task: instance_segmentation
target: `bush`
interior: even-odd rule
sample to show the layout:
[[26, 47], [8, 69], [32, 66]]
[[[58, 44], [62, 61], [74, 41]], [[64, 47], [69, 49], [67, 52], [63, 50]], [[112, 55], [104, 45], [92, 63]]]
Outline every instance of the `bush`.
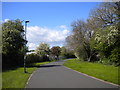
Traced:
[[110, 58], [102, 58], [99, 62], [106, 65], [112, 65], [112, 62], [108, 59]]
[[26, 63], [29, 64], [37, 62], [49, 61], [49, 58], [46, 56], [39, 56], [38, 54], [32, 53], [27, 55], [26, 56]]
[[41, 62], [42, 61], [41, 57], [34, 53], [33, 53], [26, 55], [26, 63], [30, 63]]
[[119, 62], [120, 58], [120, 48], [115, 48], [112, 52], [111, 50], [111, 54], [109, 58], [112, 63], [113, 61], [113, 64], [118, 65], [120, 65], [120, 60]]

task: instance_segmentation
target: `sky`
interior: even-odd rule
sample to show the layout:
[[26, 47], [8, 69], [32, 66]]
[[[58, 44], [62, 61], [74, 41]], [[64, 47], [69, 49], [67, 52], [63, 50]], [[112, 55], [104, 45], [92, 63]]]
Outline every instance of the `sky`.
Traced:
[[[27, 46], [28, 46], [30, 50], [36, 49], [37, 46], [42, 42], [48, 43], [51, 46], [49, 47], [56, 46], [63, 46], [65, 42], [65, 38], [70, 35], [72, 30], [71, 25], [74, 21], [79, 20], [85, 20], [89, 17], [90, 11], [96, 7], [100, 3], [98, 2], [2, 2], [2, 18], [3, 22], [5, 22], [9, 20], [13, 20], [18, 19], [23, 20], [27, 20], [31, 21], [27, 24], [27, 39], [28, 41]], [[24, 26], [24, 23], [23, 24]]]

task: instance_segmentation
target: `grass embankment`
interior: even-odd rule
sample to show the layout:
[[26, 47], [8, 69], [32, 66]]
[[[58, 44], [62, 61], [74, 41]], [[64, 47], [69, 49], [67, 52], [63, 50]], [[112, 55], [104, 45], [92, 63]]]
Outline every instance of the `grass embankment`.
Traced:
[[23, 73], [24, 69], [23, 67], [20, 67], [13, 70], [10, 70], [2, 72], [2, 88], [24, 88], [26, 84], [26, 83], [28, 80], [28, 79], [33, 72], [35, 69], [36, 71], [36, 68], [37, 66], [49, 63], [50, 62], [43, 62], [39, 63], [35, 63], [31, 66], [27, 68], [27, 72], [29, 73]]
[[119, 80], [117, 79], [119, 78], [118, 75], [118, 67], [117, 67], [110, 65], [105, 65], [98, 63], [83, 62], [76, 59], [72, 59], [67, 61], [63, 64], [66, 66], [77, 71], [84, 73], [88, 75], [93, 76], [97, 78], [102, 79], [106, 81], [111, 82], [116, 84], [120, 84]]

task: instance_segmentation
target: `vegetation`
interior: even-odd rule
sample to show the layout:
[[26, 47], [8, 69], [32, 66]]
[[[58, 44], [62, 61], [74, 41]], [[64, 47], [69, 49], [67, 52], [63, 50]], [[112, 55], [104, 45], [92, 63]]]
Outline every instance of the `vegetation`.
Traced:
[[111, 82], [116, 84], [120, 84], [119, 80], [117, 79], [119, 79], [118, 74], [118, 67], [117, 67], [110, 65], [105, 65], [98, 63], [94, 63], [82, 61], [80, 61], [76, 59], [72, 59], [67, 61], [63, 64], [66, 66], [77, 71], [87, 74], [91, 76], [93, 76], [97, 78], [102, 79], [106, 81]]
[[50, 49], [49, 45], [46, 43], [39, 43], [41, 44], [37, 47], [35, 51], [36, 53], [39, 57], [40, 58], [42, 59], [40, 60], [46, 61], [44, 60], [49, 61], [49, 57], [48, 57]]
[[2, 73], [2, 87], [5, 88], [24, 88], [25, 87], [28, 80], [28, 79], [33, 72], [35, 69], [36, 71], [36, 67], [41, 65], [49, 63], [50, 62], [43, 62], [39, 63], [35, 63], [31, 65], [30, 64], [28, 69], [27, 67], [27, 72], [29, 73], [24, 74], [23, 70], [24, 72], [24, 68], [22, 67], [17, 68], [12, 70], [13, 69], [3, 72]]
[[[29, 51], [27, 49], [29, 48], [25, 47], [25, 45], [27, 42], [24, 38], [25, 33], [23, 28], [22, 21], [21, 22], [18, 18], [17, 20], [10, 20], [2, 24], [2, 35], [3, 39], [2, 46], [2, 68], [3, 66], [2, 75], [2, 87], [5, 88], [24, 88], [29, 77], [36, 68], [37, 67], [43, 64], [49, 63], [50, 62], [44, 62], [46, 61], [49, 59], [43, 57], [46, 55], [46, 52], [39, 53], [41, 52], [39, 51], [37, 51], [37, 54], [31, 54], [27, 55], [26, 61], [26, 65], [27, 71], [29, 73], [24, 73], [23, 63], [25, 52]], [[44, 49], [46, 51], [47, 51], [46, 48], [44, 48], [44, 46], [47, 47], [47, 43], [46, 45], [44, 44], [45, 45], [41, 45], [41, 49]], [[46, 60], [44, 59], [48, 59]]]
[[[20, 65], [19, 66], [23, 63], [24, 49], [24, 44], [28, 41], [24, 40], [24, 31], [22, 23], [22, 21], [21, 21], [17, 19], [18, 20], [9, 20], [9, 21], [2, 24], [2, 36], [3, 34], [2, 38], [3, 36], [2, 41], [3, 39], [2, 44], [2, 60], [3, 58], [2, 63], [3, 69], [5, 68], [9, 68], [11, 66], [16, 66]], [[17, 56], [17, 60], [16, 58]]]
[[17, 69], [4, 72], [2, 74], [3, 78], [2, 76], [2, 88], [24, 88], [29, 77], [35, 69], [36, 68], [27, 68], [27, 71], [30, 73], [24, 74], [23, 72], [24, 68], [17, 68]]
[[[36, 53], [35, 55], [35, 53], [27, 55], [27, 62], [34, 62], [38, 61], [36, 62], [41, 61], [46, 61], [44, 60], [50, 61], [62, 59], [65, 58], [63, 59], [68, 58], [74, 58], [75, 56], [73, 52], [73, 51], [68, 50], [67, 48], [63, 46], [62, 48], [58, 46], [54, 46], [50, 48], [49, 45], [50, 44], [44, 43], [40, 43], [40, 44], [35, 51]], [[34, 61], [33, 60], [34, 57]]]
[[27, 55], [26, 56], [26, 62], [27, 64], [31, 63], [40, 62], [42, 61], [40, 57], [41, 56], [36, 55], [38, 54], [32, 53]]
[[114, 64], [115, 66], [119, 66], [120, 64], [120, 39], [119, 41], [120, 35], [120, 2], [104, 2], [106, 3], [101, 3], [98, 7], [91, 11], [90, 17], [86, 20], [88, 21], [79, 20], [75, 21], [72, 25], [72, 34], [66, 38], [66, 46], [69, 50], [74, 52], [75, 56], [80, 60], [83, 61], [87, 61], [91, 62], [98, 61], [101, 63], [106, 64]]
[[74, 52], [71, 50], [67, 49], [67, 47], [63, 47], [65, 46], [61, 47], [61, 51], [60, 56], [64, 58], [62, 59], [71, 58], [75, 58]]
[[[70, 58], [78, 57], [77, 58], [77, 60], [71, 60], [67, 61], [64, 65], [76, 70], [101, 79], [118, 84], [119, 84], [118, 79], [118, 70], [119, 65], [120, 65], [120, 39], [119, 41], [120, 35], [120, 1], [118, 2], [109, 2], [101, 3], [98, 7], [91, 11], [89, 17], [86, 21], [80, 20], [74, 21], [71, 26], [72, 26], [72, 34], [66, 38], [66, 41], [65, 46], [61, 47], [57, 46], [55, 46], [51, 48], [50, 47], [47, 43], [40, 43], [40, 45], [36, 48], [35, 53], [29, 54], [26, 57], [27, 69], [29, 73], [25, 74], [23, 74], [23, 63], [25, 52], [28, 49], [25, 45], [27, 42], [24, 38], [25, 34], [22, 23], [19, 19], [15, 20], [10, 20], [2, 24], [2, 38], [3, 42], [2, 40], [0, 47], [2, 47], [2, 51], [3, 81], [3, 88], [13, 88], [17, 87], [22, 88], [24, 87], [27, 80], [30, 75], [35, 69], [35, 67], [37, 67], [42, 64], [46, 64], [44, 63], [40, 63], [42, 62], [54, 60], [58, 60], [59, 57]], [[113, 66], [113, 65], [118, 66], [117, 68]], [[109, 64], [107, 65], [101, 65], [103, 64]], [[0, 34], [1, 36], [1, 31]], [[87, 62], [82, 62], [85, 61]], [[1, 48], [0, 49], [1, 52]]]
[[59, 60], [59, 56], [61, 52], [61, 48], [59, 46], [55, 46], [51, 48], [51, 56], [52, 54], [55, 58], [55, 59]]

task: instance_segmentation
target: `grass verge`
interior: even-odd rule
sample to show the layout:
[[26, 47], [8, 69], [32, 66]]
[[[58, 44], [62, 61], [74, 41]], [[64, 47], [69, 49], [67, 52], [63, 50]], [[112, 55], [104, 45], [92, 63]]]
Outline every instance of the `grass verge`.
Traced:
[[34, 63], [34, 66], [32, 67], [28, 67], [27, 70], [28, 73], [23, 73], [24, 69], [23, 67], [20, 67], [13, 70], [9, 70], [4, 72], [2, 72], [2, 88], [24, 88], [28, 79], [33, 72], [35, 69], [36, 71], [36, 66], [37, 66], [49, 63], [50, 62], [41, 62], [39, 63]]
[[98, 63], [84, 62], [82, 62], [76, 59], [72, 59], [67, 61], [64, 63], [64, 66], [68, 67], [75, 70], [86, 74], [97, 78], [101, 79], [105, 81], [111, 82], [117, 84], [119, 84], [120, 85], [118, 74], [118, 67], [113, 66], [109, 65], [105, 65]]

